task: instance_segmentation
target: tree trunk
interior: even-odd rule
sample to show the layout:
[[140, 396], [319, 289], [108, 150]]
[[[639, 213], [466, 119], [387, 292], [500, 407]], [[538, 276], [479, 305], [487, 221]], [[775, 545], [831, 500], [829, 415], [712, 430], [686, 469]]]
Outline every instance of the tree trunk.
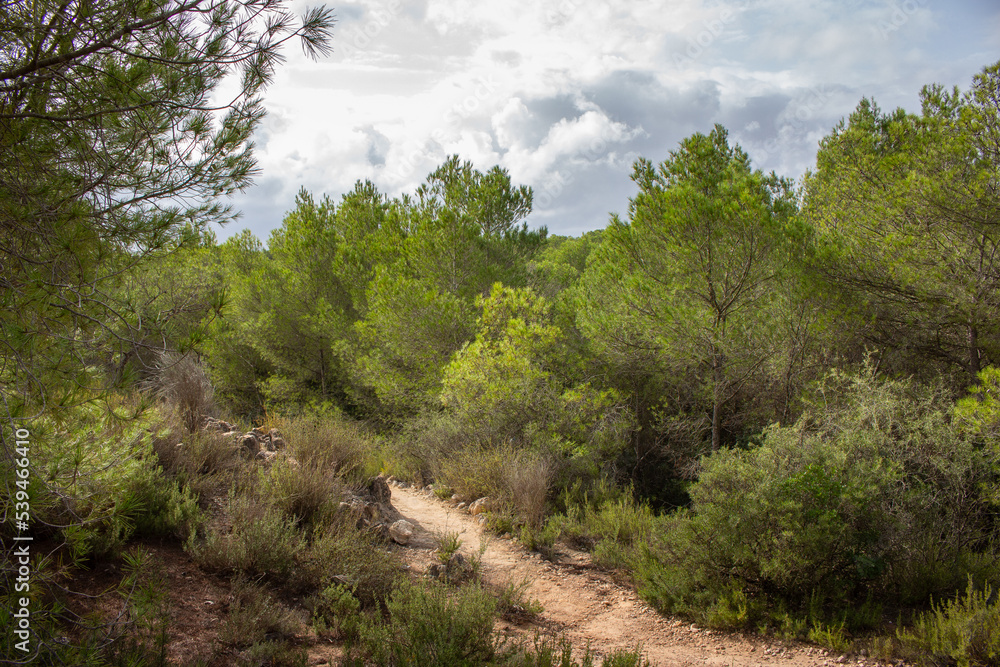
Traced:
[[981, 353], [978, 344], [978, 331], [976, 327], [970, 325], [968, 329], [969, 362], [969, 370], [973, 383], [978, 383], [978, 376], [981, 370]]
[[713, 356], [713, 402], [712, 425], [712, 451], [715, 452], [719, 450], [720, 446], [720, 439], [723, 385], [723, 360], [722, 355], [717, 352]]

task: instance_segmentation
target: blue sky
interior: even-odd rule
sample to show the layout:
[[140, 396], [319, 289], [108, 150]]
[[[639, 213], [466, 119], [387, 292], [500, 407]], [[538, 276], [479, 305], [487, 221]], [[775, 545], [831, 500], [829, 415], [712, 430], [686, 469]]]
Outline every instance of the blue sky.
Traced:
[[337, 199], [358, 180], [369, 179], [391, 196], [413, 191], [434, 168], [455, 152], [484, 171], [497, 164], [507, 169], [515, 183], [533, 187], [536, 205], [528, 224], [547, 227], [551, 233], [574, 235], [605, 226], [611, 212], [624, 212], [635, 189], [628, 176], [639, 155], [660, 163], [682, 138], [723, 123], [759, 168], [797, 179], [813, 165], [818, 141], [864, 97], [873, 97], [881, 107], [919, 111], [919, 88], [932, 82], [967, 89], [975, 73], [1000, 59], [1000, 4], [994, 0], [912, 0], [898, 1], [828, 0], [642, 0], [631, 2], [604, 0], [379, 0], [333, 5], [337, 17], [332, 56], [319, 62], [308, 61], [292, 47], [264, 101], [269, 111], [256, 137], [260, 173], [253, 187], [233, 200], [244, 216], [218, 232], [221, 239], [247, 227], [264, 241], [291, 208], [299, 187]]

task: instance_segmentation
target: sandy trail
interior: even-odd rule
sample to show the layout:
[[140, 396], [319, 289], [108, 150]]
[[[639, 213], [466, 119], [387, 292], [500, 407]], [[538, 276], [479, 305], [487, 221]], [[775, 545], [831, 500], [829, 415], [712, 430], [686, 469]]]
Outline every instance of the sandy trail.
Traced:
[[593, 566], [587, 554], [564, 549], [554, 563], [545, 561], [536, 553], [529, 553], [517, 542], [484, 535], [483, 528], [466, 512], [421, 491], [392, 486], [392, 503], [404, 517], [418, 528], [404, 556], [415, 571], [424, 571], [435, 560], [431, 551], [437, 547], [437, 534], [456, 532], [462, 541], [461, 551], [467, 555], [476, 555], [485, 539], [486, 545], [480, 573], [488, 583], [530, 580], [528, 595], [542, 604], [545, 610], [536, 621], [510, 630], [532, 637], [537, 632], [567, 636], [577, 648], [589, 645], [599, 657], [617, 649], [634, 649], [638, 644], [653, 665], [715, 665], [733, 667], [783, 665], [806, 667], [841, 664], [842, 659], [815, 646], [779, 643], [769, 640], [707, 630], [657, 613], [648, 607], [632, 590], [617, 583], [609, 574]]

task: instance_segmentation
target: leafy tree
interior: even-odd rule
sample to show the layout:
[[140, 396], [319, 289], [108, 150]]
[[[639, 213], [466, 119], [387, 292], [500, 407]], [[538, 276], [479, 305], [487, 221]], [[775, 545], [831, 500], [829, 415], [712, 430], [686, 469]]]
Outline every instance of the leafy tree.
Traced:
[[816, 171], [807, 178], [805, 212], [816, 233], [816, 268], [854, 314], [862, 337], [883, 349], [895, 351], [916, 370], [928, 360], [963, 371], [972, 381], [984, 366], [998, 357], [1000, 310], [1000, 238], [997, 234], [1000, 202], [995, 185], [1000, 158], [996, 145], [1000, 124], [1000, 65], [992, 65], [976, 76], [971, 90], [964, 94], [929, 85], [922, 92], [923, 113], [918, 116], [899, 109], [886, 114], [871, 100], [863, 100], [852, 115], [821, 142]]
[[527, 263], [542, 246], [546, 230], [530, 231], [523, 219], [531, 210], [531, 192], [527, 187], [513, 187], [506, 172], [496, 167], [485, 174], [454, 156], [429, 176], [413, 198], [403, 197], [393, 207], [401, 231], [396, 257], [382, 256], [382, 263], [377, 264], [365, 298], [367, 311], [356, 327], [360, 347], [354, 364], [356, 385], [369, 387], [374, 395], [369, 408], [386, 416], [410, 415], [435, 406], [443, 369], [453, 354], [475, 336], [476, 298], [487, 293], [496, 281], [521, 287], [527, 279]]
[[694, 134], [657, 167], [643, 158], [635, 163], [633, 177], [640, 191], [630, 202], [628, 222], [613, 216], [584, 280], [585, 297], [581, 316], [585, 330], [605, 347], [630, 356], [655, 356], [662, 367], [685, 374], [708, 394], [712, 450], [721, 445], [724, 410], [746, 385], [759, 374], [776, 349], [773, 323], [778, 284], [787, 261], [786, 239], [792, 230], [795, 202], [790, 182], [752, 169], [745, 151], [728, 143], [726, 130], [718, 125], [709, 135]]
[[[247, 186], [255, 170], [250, 137], [264, 113], [260, 95], [280, 60], [281, 45], [298, 37], [309, 55], [325, 54], [333, 18], [327, 9], [310, 9], [298, 25], [282, 2], [235, 0], [40, 2], [5, 3], [0, 10], [0, 147], [6, 158], [0, 166], [0, 253], [3, 314], [0, 318], [4, 363], [4, 395], [46, 400], [58, 385], [63, 396], [73, 387], [96, 385], [77, 373], [85, 357], [115, 347], [122, 328], [108, 325], [123, 318], [109, 294], [116, 278], [145, 258], [174, 248], [187, 223], [199, 228], [232, 215], [217, 199]], [[229, 76], [238, 83], [228, 102], [213, 103], [213, 92]]]

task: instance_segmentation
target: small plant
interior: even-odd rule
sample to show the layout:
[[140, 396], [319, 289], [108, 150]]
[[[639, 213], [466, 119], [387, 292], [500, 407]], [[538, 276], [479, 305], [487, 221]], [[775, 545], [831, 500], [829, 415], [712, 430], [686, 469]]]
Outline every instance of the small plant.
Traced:
[[336, 520], [320, 529], [312, 536], [312, 541], [296, 554], [289, 580], [290, 587], [299, 591], [324, 590], [333, 583], [346, 584], [364, 607], [377, 606], [388, 597], [402, 574], [397, 558], [380, 544], [371, 532], [359, 529], [350, 520]]
[[441, 484], [436, 484], [433, 489], [433, 493], [439, 500], [449, 500], [456, 492], [449, 486]]
[[903, 645], [917, 651], [921, 656], [920, 661], [930, 664], [940, 664], [953, 661], [961, 667], [996, 665], [1000, 662], [1000, 607], [989, 584], [977, 591], [970, 577], [965, 594], [944, 602], [932, 604], [932, 611], [919, 614], [911, 629], [898, 631], [898, 636]]
[[405, 584], [396, 589], [387, 604], [389, 619], [384, 623], [379, 616], [368, 617], [360, 626], [360, 643], [372, 662], [380, 667], [394, 665], [419, 665], [429, 667], [451, 667], [457, 665], [489, 664], [498, 654], [501, 642], [493, 633], [495, 606], [494, 599], [477, 586], [466, 586], [453, 591], [438, 584], [423, 586]]
[[[595, 657], [589, 646], [585, 647], [582, 654], [575, 658], [571, 642], [565, 636], [558, 639], [544, 638], [536, 635], [531, 646], [521, 646], [508, 653], [503, 664], [512, 667], [595, 667]], [[633, 650], [617, 650], [607, 655], [601, 663], [601, 667], [651, 667], [649, 662], [642, 654], [640, 647]]]
[[333, 583], [321, 592], [313, 603], [313, 613], [314, 625], [318, 634], [340, 638], [353, 639], [357, 637], [360, 619], [360, 602], [349, 588], [340, 583]]
[[441, 563], [447, 564], [453, 555], [458, 552], [462, 544], [459, 533], [455, 531], [444, 531], [436, 534], [436, 540], [438, 545], [437, 552], [437, 557]]
[[492, 591], [497, 601], [497, 612], [508, 621], [523, 621], [530, 620], [545, 611], [539, 601], [529, 598], [527, 593], [531, 586], [531, 582], [527, 577], [520, 581], [508, 580], [492, 587]]
[[845, 623], [833, 624], [826, 624], [816, 621], [808, 632], [807, 639], [811, 642], [815, 643], [838, 652], [845, 653], [851, 648], [852, 643], [845, 634]]
[[181, 415], [188, 432], [195, 432], [204, 416], [208, 415], [212, 407], [213, 391], [210, 379], [204, 368], [192, 354], [182, 355], [170, 352], [163, 352], [156, 363], [156, 377], [152, 382], [158, 395], [176, 408]]
[[219, 641], [231, 646], [246, 648], [264, 641], [268, 635], [276, 634], [289, 637], [294, 634], [299, 625], [292, 612], [285, 608], [272, 597], [263, 586], [238, 578], [234, 583], [232, 591], [232, 600], [229, 606], [226, 620], [219, 632]]
[[313, 524], [332, 513], [342, 494], [343, 485], [332, 471], [314, 462], [297, 464], [283, 458], [278, 460], [267, 470], [261, 472], [263, 490], [288, 517], [305, 524]]
[[303, 547], [303, 541], [293, 521], [285, 516], [280, 510], [264, 500], [247, 493], [241, 494], [231, 491], [228, 504], [228, 513], [232, 522], [232, 529], [225, 533], [220, 527], [209, 531], [204, 541], [192, 544], [192, 555], [205, 569], [224, 572], [236, 572], [250, 575], [267, 574], [283, 579], [289, 575], [298, 553]]

